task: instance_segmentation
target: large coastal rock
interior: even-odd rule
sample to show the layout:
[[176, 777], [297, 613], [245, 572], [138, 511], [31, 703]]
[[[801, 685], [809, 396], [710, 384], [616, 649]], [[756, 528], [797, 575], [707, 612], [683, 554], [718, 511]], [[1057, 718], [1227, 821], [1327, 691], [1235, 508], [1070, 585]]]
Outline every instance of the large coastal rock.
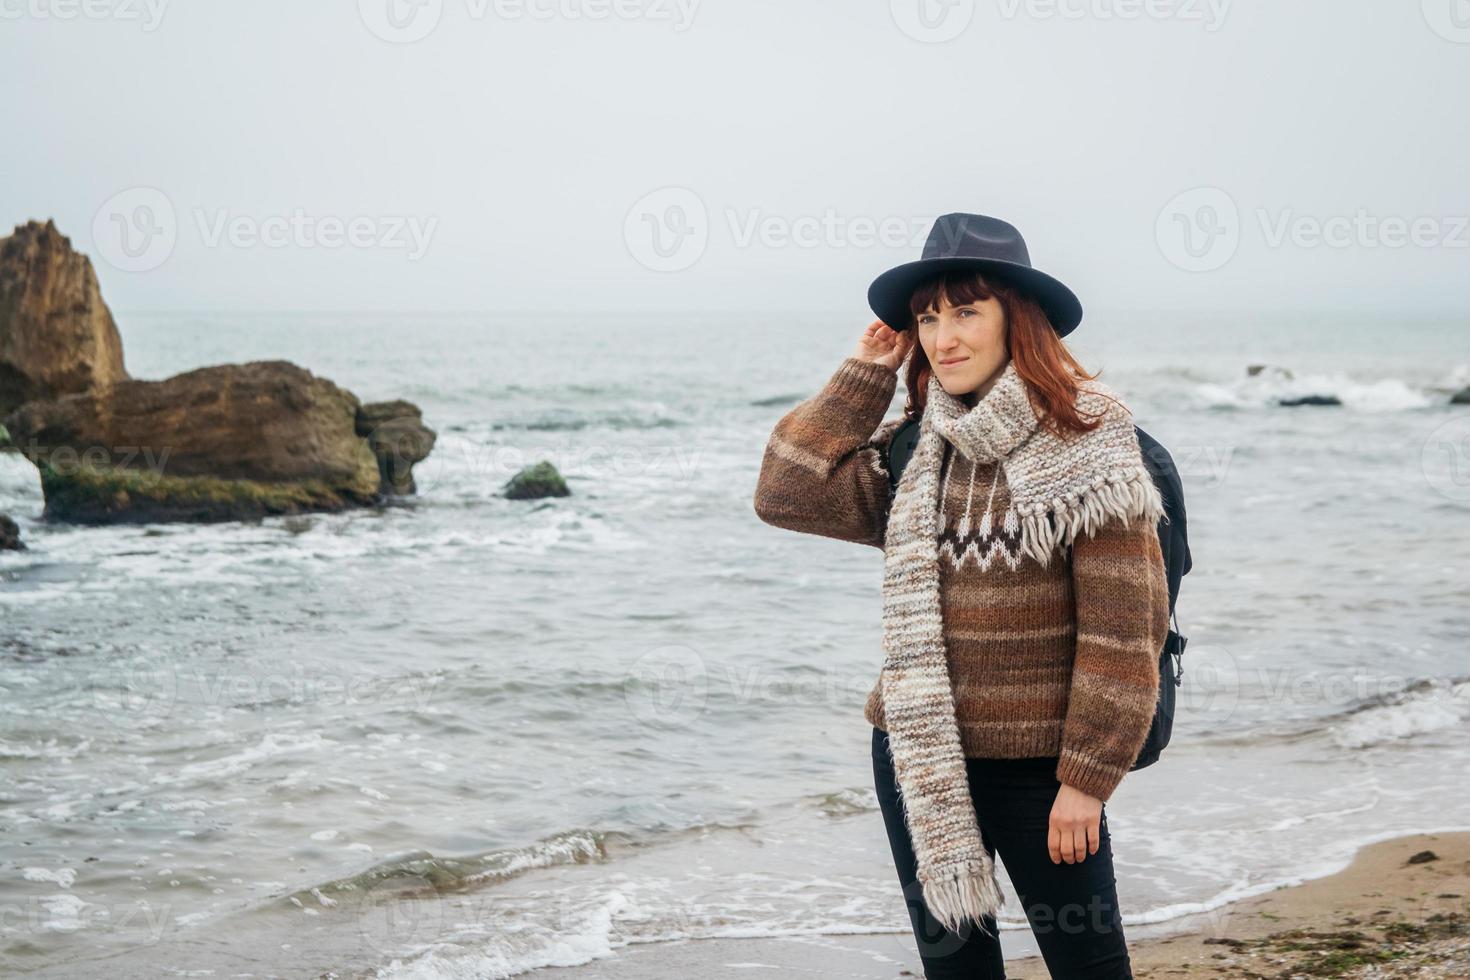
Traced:
[[352, 393], [285, 360], [199, 368], [161, 381], [124, 380], [104, 389], [27, 403], [4, 419], [13, 444], [40, 469], [47, 518], [83, 523], [228, 520], [360, 506], [380, 500], [379, 464], [368, 441], [357, 432], [360, 403]]
[[49, 220], [43, 224], [33, 221], [17, 227], [12, 235], [0, 240], [0, 418], [28, 400], [81, 392], [127, 379], [120, 336], [111, 314], [101, 296], [95, 272], [88, 257], [72, 250], [70, 242]]

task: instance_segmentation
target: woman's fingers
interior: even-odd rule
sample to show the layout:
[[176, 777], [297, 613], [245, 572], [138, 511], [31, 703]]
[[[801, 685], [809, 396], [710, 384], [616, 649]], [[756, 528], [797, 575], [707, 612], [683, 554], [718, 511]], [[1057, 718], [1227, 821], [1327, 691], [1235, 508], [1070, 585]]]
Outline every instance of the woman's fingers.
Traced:
[[1076, 823], [1053, 816], [1050, 821], [1048, 833], [1048, 849], [1053, 863], [1080, 863], [1090, 854], [1096, 854], [1100, 843], [1099, 826], [1095, 823]]
[[860, 340], [863, 345], [880, 350], [891, 351], [895, 340], [894, 333], [880, 321], [875, 321], [866, 327]]

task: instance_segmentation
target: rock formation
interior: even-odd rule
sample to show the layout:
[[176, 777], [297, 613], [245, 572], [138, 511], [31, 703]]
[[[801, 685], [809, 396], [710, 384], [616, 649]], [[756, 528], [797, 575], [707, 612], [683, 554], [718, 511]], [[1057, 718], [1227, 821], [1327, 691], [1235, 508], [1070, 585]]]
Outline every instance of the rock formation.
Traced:
[[356, 431], [359, 402], [351, 393], [285, 360], [199, 368], [161, 381], [124, 380], [106, 389], [27, 403], [4, 420], [14, 445], [40, 469], [47, 518], [86, 523], [229, 520], [308, 511], [331, 510], [372, 503], [379, 495], [379, 468], [369, 444]]
[[0, 240], [0, 418], [28, 400], [54, 397], [101, 387], [129, 378], [124, 366], [121, 340], [111, 314], [101, 296], [95, 272], [88, 257], [72, 250], [69, 242], [49, 219], [45, 224], [33, 221], [17, 226], [12, 236]]
[[4, 514], [0, 514], [0, 550], [26, 550], [26, 546], [20, 539], [18, 526], [11, 518]]
[[412, 475], [412, 465], [428, 457], [436, 440], [436, 433], [422, 423], [420, 408], [406, 401], [395, 400], [361, 406], [356, 417], [356, 433], [366, 439], [377, 460], [383, 493], [399, 495], [413, 494], [417, 490]]
[[518, 472], [505, 485], [503, 495], [508, 499], [517, 500], [569, 496], [570, 492], [562, 476], [553, 464], [548, 461], [541, 461]]
[[1285, 407], [1318, 406], [1339, 406], [1343, 403], [1336, 395], [1310, 395], [1282, 398], [1278, 399], [1278, 405]]
[[6, 449], [24, 454], [39, 470], [47, 518], [82, 523], [233, 520], [370, 505], [387, 495], [413, 493], [412, 465], [428, 456], [436, 437], [413, 404], [396, 400], [363, 406], [351, 392], [284, 360], [208, 366], [156, 381], [131, 379], [124, 370], [120, 339], [89, 262], [49, 222], [29, 222], [0, 243], [0, 433]]

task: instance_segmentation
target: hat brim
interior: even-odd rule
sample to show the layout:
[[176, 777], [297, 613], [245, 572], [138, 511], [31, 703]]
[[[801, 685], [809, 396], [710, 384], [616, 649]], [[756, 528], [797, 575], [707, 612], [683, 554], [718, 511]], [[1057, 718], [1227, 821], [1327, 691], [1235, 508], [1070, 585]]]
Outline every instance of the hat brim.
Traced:
[[893, 330], [908, 329], [912, 316], [908, 308], [913, 291], [923, 281], [937, 274], [955, 270], [993, 271], [1001, 274], [1033, 296], [1046, 314], [1058, 336], [1065, 336], [1077, 327], [1082, 318], [1082, 307], [1076, 295], [1060, 281], [1031, 267], [996, 259], [957, 256], [923, 259], [899, 265], [878, 276], [869, 287], [868, 300], [873, 312]]

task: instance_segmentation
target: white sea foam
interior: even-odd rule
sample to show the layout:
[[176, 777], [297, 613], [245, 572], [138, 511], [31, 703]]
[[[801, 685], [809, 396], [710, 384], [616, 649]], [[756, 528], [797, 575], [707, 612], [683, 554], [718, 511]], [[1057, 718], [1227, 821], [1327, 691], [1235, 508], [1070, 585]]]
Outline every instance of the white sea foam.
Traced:
[[50, 917], [40, 923], [41, 928], [49, 931], [62, 932], [74, 932], [86, 927], [84, 916], [91, 916], [89, 910], [97, 907], [74, 895], [62, 893], [42, 897], [39, 902], [41, 908]]
[[1451, 685], [1437, 680], [1428, 688], [1403, 693], [1391, 702], [1372, 706], [1350, 715], [1332, 727], [1333, 736], [1343, 748], [1358, 749], [1458, 728], [1470, 717], [1470, 682], [1462, 682]]
[[1200, 383], [1193, 388], [1195, 401], [1205, 407], [1241, 409], [1254, 408], [1277, 408], [1281, 400], [1318, 396], [1336, 397], [1344, 408], [1365, 412], [1395, 412], [1419, 409], [1441, 403], [1444, 399], [1429, 394], [1397, 378], [1384, 378], [1368, 381], [1356, 380], [1342, 374], [1301, 374], [1288, 378], [1278, 372], [1266, 371], [1254, 377], [1245, 377], [1233, 383]]
[[303, 734], [268, 732], [263, 735], [258, 743], [231, 754], [208, 760], [184, 765], [171, 772], [155, 774], [152, 778], [153, 784], [166, 785], [232, 777], [247, 772], [259, 762], [285, 755], [302, 753], [311, 754], [328, 749], [337, 744], [316, 731]]
[[71, 888], [76, 878], [76, 871], [72, 868], [49, 869], [37, 867], [29, 867], [22, 870], [22, 876], [26, 881], [41, 882], [53, 882], [64, 888]]

